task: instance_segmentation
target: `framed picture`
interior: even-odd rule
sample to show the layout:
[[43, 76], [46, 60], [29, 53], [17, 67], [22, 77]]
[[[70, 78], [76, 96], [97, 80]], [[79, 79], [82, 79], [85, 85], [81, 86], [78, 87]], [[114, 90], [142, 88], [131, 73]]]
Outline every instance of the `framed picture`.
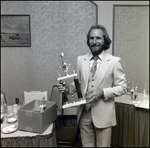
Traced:
[[30, 24], [30, 15], [1, 15], [1, 47], [30, 47], [31, 45], [31, 41]]

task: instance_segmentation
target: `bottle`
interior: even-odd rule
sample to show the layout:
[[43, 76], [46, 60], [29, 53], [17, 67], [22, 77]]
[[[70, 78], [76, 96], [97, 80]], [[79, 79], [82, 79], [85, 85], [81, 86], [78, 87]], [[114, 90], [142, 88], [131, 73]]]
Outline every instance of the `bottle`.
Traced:
[[131, 100], [134, 100], [134, 83], [132, 81], [131, 93]]
[[15, 102], [18, 106], [18, 109], [20, 105], [19, 98], [15, 98]]
[[138, 86], [138, 82], [135, 88], [134, 95], [134, 101], [136, 101], [137, 100], [138, 92], [137, 90]]
[[13, 114], [16, 118], [18, 115], [18, 104], [13, 104], [12, 109], [13, 107]]
[[16, 118], [18, 115], [19, 103], [19, 98], [15, 98], [15, 104], [13, 104], [12, 108], [13, 106], [13, 113]]

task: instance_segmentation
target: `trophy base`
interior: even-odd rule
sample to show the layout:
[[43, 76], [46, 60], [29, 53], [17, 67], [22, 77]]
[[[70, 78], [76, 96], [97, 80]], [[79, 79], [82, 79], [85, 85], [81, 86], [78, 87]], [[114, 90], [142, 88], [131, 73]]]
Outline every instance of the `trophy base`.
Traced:
[[69, 103], [67, 103], [62, 106], [63, 109], [71, 107], [74, 107], [80, 105], [88, 103], [85, 101], [87, 100], [81, 100], [79, 101], [78, 101], [74, 102], [76, 101]]

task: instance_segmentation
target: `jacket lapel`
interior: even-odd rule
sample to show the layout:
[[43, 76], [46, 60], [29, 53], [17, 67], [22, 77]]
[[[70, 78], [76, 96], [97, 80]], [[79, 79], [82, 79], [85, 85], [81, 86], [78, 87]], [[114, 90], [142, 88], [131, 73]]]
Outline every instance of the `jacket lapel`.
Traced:
[[97, 70], [97, 76], [99, 80], [98, 82], [97, 80], [99, 86], [103, 80], [107, 70], [109, 63], [110, 58], [109, 54], [108, 54], [104, 51], [103, 57], [100, 65], [98, 69]]
[[90, 54], [89, 54], [85, 55], [85, 57], [83, 59], [83, 77], [85, 86], [84, 89], [84, 94], [86, 92], [88, 83], [88, 80], [90, 68]]
[[[107, 52], [104, 51], [101, 64], [100, 64], [99, 68], [98, 68], [96, 73], [95, 76], [98, 77], [97, 86], [99, 86], [102, 82], [106, 73], [107, 69], [109, 64], [110, 56]], [[84, 93], [86, 92], [88, 84], [88, 80], [90, 69], [90, 60], [91, 56], [92, 55], [88, 54], [86, 55], [85, 55], [82, 62], [83, 62], [83, 78], [84, 82], [83, 82], [85, 85], [84, 89]]]

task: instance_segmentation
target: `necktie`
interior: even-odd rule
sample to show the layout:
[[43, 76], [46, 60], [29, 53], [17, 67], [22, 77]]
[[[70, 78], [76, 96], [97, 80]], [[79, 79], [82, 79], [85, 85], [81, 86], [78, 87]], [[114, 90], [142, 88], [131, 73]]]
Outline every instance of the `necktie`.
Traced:
[[92, 78], [94, 76], [97, 69], [97, 61], [99, 57], [98, 56], [95, 56], [94, 58], [93, 56], [94, 62], [92, 66], [91, 69]]
[[[97, 61], [99, 57], [98, 56], [95, 56], [94, 58], [93, 56], [94, 62], [92, 66], [91, 69], [92, 78], [94, 76], [97, 69]], [[84, 106], [86, 111], [90, 111], [89, 110], [91, 106], [91, 104], [89, 102], [88, 104], [84, 104], [86, 105]]]

